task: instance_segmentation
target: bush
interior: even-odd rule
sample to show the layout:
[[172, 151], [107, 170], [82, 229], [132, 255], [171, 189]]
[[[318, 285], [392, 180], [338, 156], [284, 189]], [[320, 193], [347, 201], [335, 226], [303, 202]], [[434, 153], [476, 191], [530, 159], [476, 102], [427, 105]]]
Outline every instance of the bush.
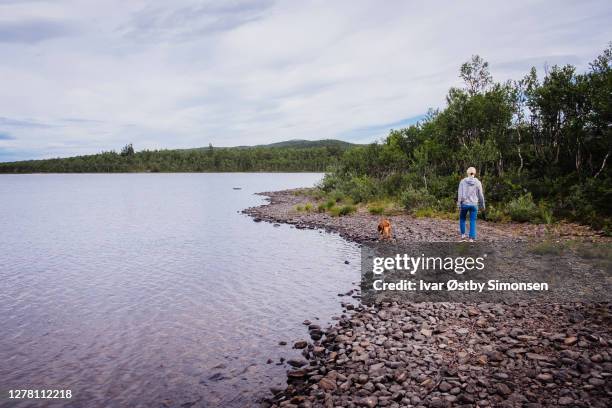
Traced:
[[339, 191], [334, 191], [331, 195], [330, 194], [331, 198], [334, 202], [335, 203], [343, 201], [345, 199], [345, 195], [341, 192]]
[[336, 203], [336, 200], [334, 199], [330, 199], [325, 203], [325, 207], [328, 209], [330, 209], [334, 207]]
[[521, 222], [536, 221], [539, 214], [539, 210], [532, 198], [531, 193], [527, 193], [512, 200], [508, 203], [507, 208], [507, 212], [510, 217], [513, 221]]
[[549, 225], [553, 223], [554, 221], [552, 209], [545, 203], [541, 201], [538, 207], [539, 219], [545, 224]]
[[332, 171], [325, 174], [318, 186], [322, 191], [326, 192], [330, 192], [337, 188], [340, 181], [340, 177], [336, 171]]
[[510, 220], [507, 214], [506, 215], [503, 211], [492, 205], [488, 205], [486, 211], [486, 219], [487, 221], [496, 222], [507, 222]]
[[322, 213], [324, 213], [325, 212], [327, 208], [325, 204], [322, 203], [317, 206], [317, 212]]
[[296, 211], [300, 212], [304, 211], [304, 207], [301, 205], [297, 205], [295, 208]]
[[353, 205], [345, 205], [340, 207], [336, 206], [330, 209], [330, 214], [335, 217], [341, 216], [348, 215], [355, 212], [357, 208]]
[[413, 211], [421, 208], [434, 207], [437, 203], [435, 198], [426, 190], [422, 188], [420, 189], [415, 189], [410, 185], [407, 190], [401, 195], [401, 202], [404, 207], [408, 210], [412, 210]]
[[353, 176], [346, 182], [341, 185], [341, 191], [351, 198], [355, 203], [361, 202], [365, 202], [375, 196], [376, 196], [376, 185], [373, 180], [373, 179], [367, 176], [363, 175], [364, 176]]
[[304, 205], [304, 211], [308, 212], [312, 211], [313, 207], [314, 206], [310, 203], [308, 203]]
[[368, 206], [368, 210], [370, 214], [377, 215], [382, 215], [385, 211], [385, 207], [384, 205], [372, 204]]
[[340, 215], [348, 215], [352, 213], [356, 212], [356, 207], [353, 205], [345, 205], [341, 207], [340, 211]]

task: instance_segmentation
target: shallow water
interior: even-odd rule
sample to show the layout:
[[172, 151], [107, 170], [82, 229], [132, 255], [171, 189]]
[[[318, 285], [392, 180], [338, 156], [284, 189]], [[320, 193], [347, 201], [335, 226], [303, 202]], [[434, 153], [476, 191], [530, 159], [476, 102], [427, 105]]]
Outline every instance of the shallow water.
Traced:
[[[0, 332], [0, 406], [90, 406], [94, 407], [153, 406], [248, 406], [268, 391], [269, 386], [284, 384], [286, 367], [265, 362], [298, 354], [289, 348], [293, 341], [308, 336], [302, 321], [319, 317], [324, 324], [341, 311], [337, 293], [347, 291], [359, 277], [359, 249], [336, 235], [255, 222], [238, 211], [265, 201], [255, 192], [313, 185], [322, 175], [318, 174], [112, 174], [0, 175], [0, 314], [3, 328]], [[72, 401], [8, 401], [7, 389], [72, 389]], [[288, 342], [289, 346], [278, 346], [280, 339]]]

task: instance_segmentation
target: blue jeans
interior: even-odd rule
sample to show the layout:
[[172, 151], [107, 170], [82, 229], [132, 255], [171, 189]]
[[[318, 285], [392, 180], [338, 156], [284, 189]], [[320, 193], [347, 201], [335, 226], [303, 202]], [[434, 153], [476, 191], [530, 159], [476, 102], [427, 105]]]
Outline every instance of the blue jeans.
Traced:
[[470, 218], [470, 223], [469, 238], [476, 239], [476, 223], [478, 208], [476, 205], [471, 205], [461, 204], [460, 211], [460, 219], [459, 224], [460, 228], [460, 232], [463, 236], [465, 234], [465, 230], [466, 216], [469, 211]]

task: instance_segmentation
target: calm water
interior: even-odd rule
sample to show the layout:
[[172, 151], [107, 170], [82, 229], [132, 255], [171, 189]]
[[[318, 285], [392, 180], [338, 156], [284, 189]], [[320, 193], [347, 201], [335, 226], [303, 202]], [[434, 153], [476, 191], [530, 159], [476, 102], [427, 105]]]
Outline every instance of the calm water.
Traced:
[[[335, 235], [256, 222], [237, 211], [265, 201], [254, 192], [312, 185], [322, 176], [317, 174], [83, 174], [79, 175], [0, 175], [0, 184], [0, 384], [0, 406], [173, 407], [250, 406], [255, 399], [267, 393], [270, 386], [283, 384], [286, 367], [265, 362], [297, 355], [290, 347], [292, 341], [308, 336], [301, 321], [319, 317], [324, 324], [341, 311], [337, 293], [347, 291], [359, 277], [358, 248]], [[72, 389], [72, 402], [8, 402], [8, 388], [49, 389]], [[278, 346], [280, 340], [288, 341], [289, 346]]]

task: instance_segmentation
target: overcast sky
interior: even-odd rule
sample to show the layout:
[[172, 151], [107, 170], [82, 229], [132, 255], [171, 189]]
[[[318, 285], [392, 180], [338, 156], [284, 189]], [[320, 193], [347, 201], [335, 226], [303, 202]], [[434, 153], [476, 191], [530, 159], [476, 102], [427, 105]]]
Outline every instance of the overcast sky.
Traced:
[[319, 1], [124, 1], [0, 1], [0, 161], [88, 154], [116, 149], [131, 141], [137, 149], [248, 145], [295, 139], [337, 138], [349, 141], [370, 142], [386, 134], [390, 128], [398, 128], [418, 120], [430, 108], [443, 106], [447, 88], [459, 85], [458, 67], [474, 53], [489, 61], [495, 80], [521, 77], [530, 67], [570, 63], [584, 70], [612, 39], [612, 3], [608, 1]]

